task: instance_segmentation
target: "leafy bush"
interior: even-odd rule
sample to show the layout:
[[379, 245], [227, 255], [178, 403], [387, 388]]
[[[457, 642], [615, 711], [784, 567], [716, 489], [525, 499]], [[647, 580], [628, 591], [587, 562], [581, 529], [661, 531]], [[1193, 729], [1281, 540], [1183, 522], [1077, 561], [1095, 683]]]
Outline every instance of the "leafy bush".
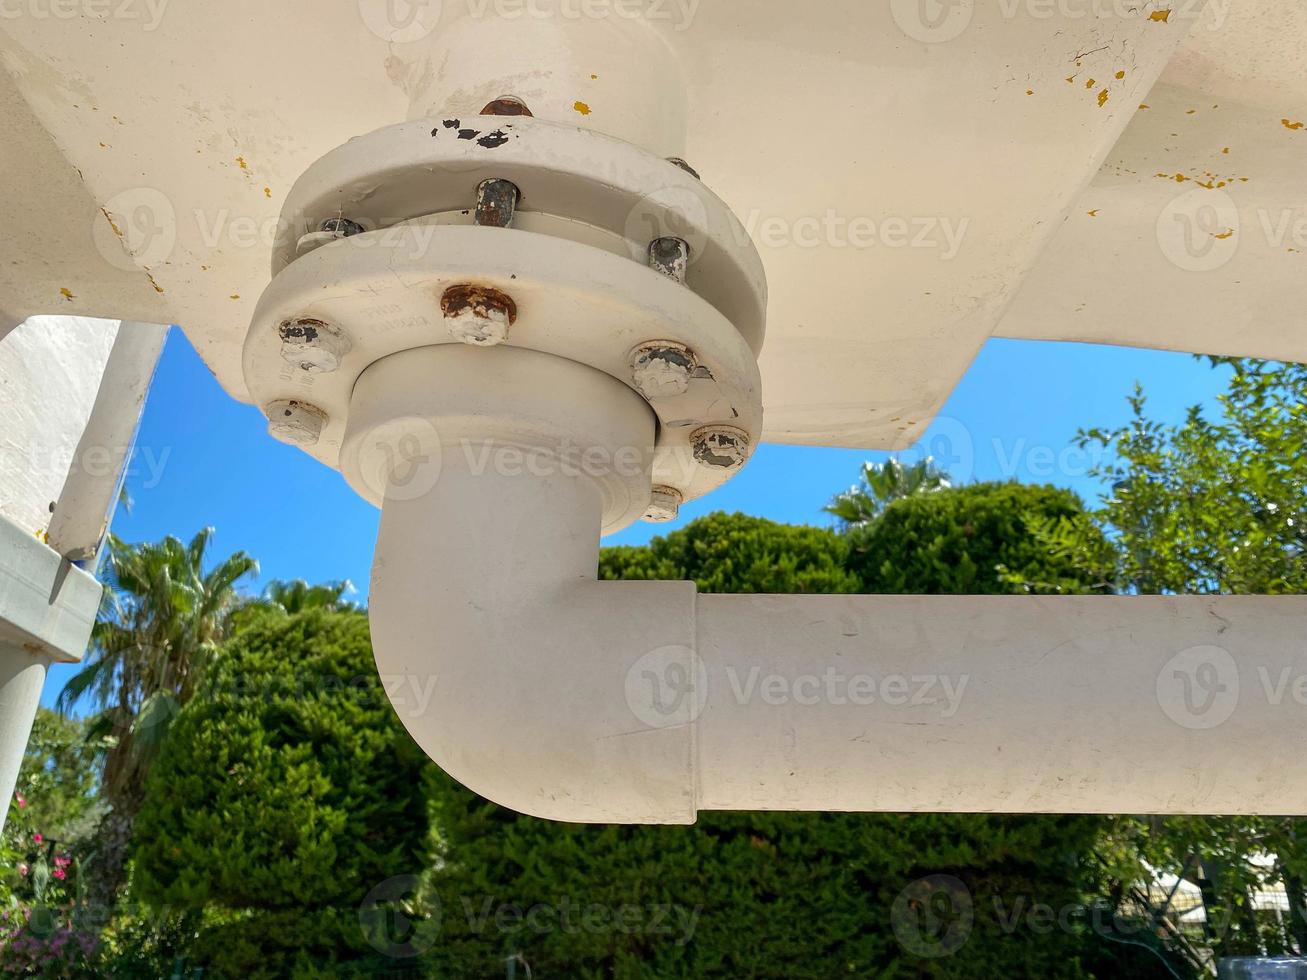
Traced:
[[371, 953], [359, 928], [357, 908], [370, 887], [401, 869], [422, 867], [428, 824], [425, 778], [431, 766], [395, 718], [373, 664], [366, 617], [359, 613], [315, 610], [293, 616], [263, 618], [239, 635], [213, 663], [199, 692], [177, 717], [148, 779], [145, 803], [137, 820], [134, 888], [141, 899], [159, 909], [228, 909], [227, 920], [201, 929], [194, 956], [218, 976], [266, 977], [311, 976]]

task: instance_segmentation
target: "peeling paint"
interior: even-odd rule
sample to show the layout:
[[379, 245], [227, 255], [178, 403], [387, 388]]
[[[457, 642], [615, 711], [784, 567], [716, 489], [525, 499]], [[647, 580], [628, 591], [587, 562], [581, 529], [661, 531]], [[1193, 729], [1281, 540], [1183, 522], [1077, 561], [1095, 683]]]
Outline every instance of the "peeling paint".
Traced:
[[587, 116], [591, 114], [592, 110], [588, 104], [579, 100], [575, 102], [574, 101], [573, 110], [584, 116]]
[[60, 293], [66, 301], [73, 301], [75, 297], [73, 293], [66, 287], [60, 287]]
[[1284, 127], [1291, 130], [1300, 130], [1304, 129], [1304, 123], [1301, 121], [1293, 122], [1288, 118], [1283, 118], [1281, 122]]
[[1109, 93], [1107, 89], [1104, 89], [1099, 92], [1097, 99], [1099, 107], [1103, 107], [1109, 100]]
[[1154, 22], [1167, 23], [1169, 22], [1169, 17], [1171, 13], [1171, 8], [1164, 9], [1152, 12], [1149, 19]]

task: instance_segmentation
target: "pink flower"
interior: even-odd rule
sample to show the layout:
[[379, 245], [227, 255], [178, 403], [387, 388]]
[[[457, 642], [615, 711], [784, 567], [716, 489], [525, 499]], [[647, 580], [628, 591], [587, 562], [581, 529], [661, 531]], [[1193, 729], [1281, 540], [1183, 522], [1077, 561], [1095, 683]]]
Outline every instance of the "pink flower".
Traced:
[[56, 856], [54, 862], [57, 868], [65, 868], [71, 865], [71, 858], [61, 855], [60, 856]]
[[21, 876], [26, 876], [29, 871], [29, 866], [25, 863], [20, 863], [18, 867], [19, 872]]
[[17, 804], [20, 809], [24, 809], [27, 805], [27, 801], [22, 794], [16, 792], [15, 796]]
[[36, 844], [39, 844], [43, 842], [43, 838], [42, 834], [38, 833], [33, 833], [33, 839]]
[[55, 878], [62, 880], [66, 878], [66, 872], [61, 868], [56, 868], [53, 873]]

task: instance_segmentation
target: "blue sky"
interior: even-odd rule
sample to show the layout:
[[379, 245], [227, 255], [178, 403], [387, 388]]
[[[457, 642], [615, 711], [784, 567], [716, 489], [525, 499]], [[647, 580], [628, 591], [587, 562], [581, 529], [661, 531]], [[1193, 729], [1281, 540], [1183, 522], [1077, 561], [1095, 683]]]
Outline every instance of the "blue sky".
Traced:
[[[268, 579], [351, 580], [365, 600], [379, 513], [348, 489], [341, 477], [301, 452], [267, 438], [261, 412], [227, 397], [179, 329], [172, 329], [148, 400], [127, 484], [135, 505], [115, 518], [114, 531], [126, 540], [156, 540], [168, 534], [188, 538], [205, 525], [217, 528], [213, 548], [222, 554], [243, 550], [260, 560], [261, 577], [247, 586], [256, 592]], [[993, 340], [982, 351], [917, 450], [943, 460], [958, 482], [1009, 478], [1071, 487], [1092, 503], [1101, 489], [1086, 473], [1090, 460], [1070, 445], [1079, 426], [1114, 426], [1129, 417], [1126, 399], [1137, 379], [1146, 387], [1152, 418], [1179, 422], [1190, 405], [1210, 402], [1223, 388], [1227, 374], [1187, 355], [1057, 343]], [[742, 473], [709, 497], [683, 508], [677, 523], [655, 527], [640, 523], [605, 542], [639, 544], [713, 510], [740, 511], [790, 523], [829, 524], [821, 509], [831, 495], [855, 483], [862, 462], [886, 458], [883, 453], [762, 445]], [[75, 667], [55, 666], [47, 680], [42, 703], [50, 704]]]

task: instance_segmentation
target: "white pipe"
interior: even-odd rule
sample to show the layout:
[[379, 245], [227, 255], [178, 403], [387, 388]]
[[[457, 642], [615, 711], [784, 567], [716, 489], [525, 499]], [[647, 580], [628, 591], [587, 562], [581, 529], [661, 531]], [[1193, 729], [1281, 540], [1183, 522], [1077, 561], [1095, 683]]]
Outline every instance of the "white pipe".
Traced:
[[103, 541], [121, 488], [125, 467], [168, 329], [166, 325], [122, 322], [101, 379], [89, 420], [80, 438], [69, 473], [53, 511], [48, 533], [49, 544], [57, 553], [73, 561], [94, 562]]
[[1307, 813], [1307, 653], [1300, 641], [1307, 597], [1077, 598], [889, 596], [697, 596], [692, 583], [596, 582], [597, 548], [616, 478], [565, 474], [555, 467], [500, 467], [482, 451], [498, 444], [555, 448], [565, 442], [608, 450], [652, 442], [650, 412], [630, 389], [586, 367], [526, 350], [445, 347], [396, 354], [367, 370], [356, 388], [345, 455], [385, 461], [398, 455], [359, 448], [370, 440], [426, 430], [421, 453], [436, 468], [415, 484], [407, 466], [384, 504], [372, 585], [372, 627], [377, 663], [397, 712], [424, 750], [470, 789], [517, 811], [574, 822], [686, 823], [704, 809], [1064, 812]]
[[28, 739], [39, 703], [49, 659], [24, 649], [20, 645], [0, 639], [0, 792], [3, 803], [0, 807], [0, 832], [4, 829], [9, 802], [13, 797]]

